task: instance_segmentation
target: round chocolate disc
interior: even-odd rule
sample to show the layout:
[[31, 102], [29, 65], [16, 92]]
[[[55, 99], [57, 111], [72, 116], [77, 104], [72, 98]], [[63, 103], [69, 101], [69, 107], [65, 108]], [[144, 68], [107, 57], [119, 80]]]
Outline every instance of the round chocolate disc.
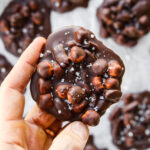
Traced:
[[98, 124], [100, 117], [106, 110], [113, 103], [117, 102], [122, 94], [120, 88], [122, 77], [124, 73], [124, 65], [121, 59], [112, 51], [103, 45], [100, 41], [96, 39], [95, 35], [90, 31], [78, 26], [69, 26], [71, 27], [66, 27], [52, 34], [48, 37], [44, 52], [37, 65], [37, 69], [32, 78], [31, 85], [31, 92], [34, 100], [39, 104], [40, 108], [44, 110], [49, 113], [53, 114], [56, 118], [65, 121], [71, 121], [80, 120], [89, 125], [93, 126]]

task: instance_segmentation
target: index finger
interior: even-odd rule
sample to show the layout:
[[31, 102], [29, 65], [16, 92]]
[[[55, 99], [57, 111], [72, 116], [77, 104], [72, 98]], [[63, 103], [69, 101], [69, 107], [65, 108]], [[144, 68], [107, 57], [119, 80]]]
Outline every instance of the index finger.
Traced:
[[5, 120], [14, 119], [21, 119], [24, 109], [24, 96], [23, 94], [26, 87], [35, 69], [36, 64], [40, 56], [40, 54], [44, 45], [45, 45], [46, 41], [44, 38], [40, 37], [41, 38], [36, 38], [24, 52], [19, 59], [17, 63], [6, 78], [5, 79], [1, 86], [0, 91], [0, 119], [7, 119]]

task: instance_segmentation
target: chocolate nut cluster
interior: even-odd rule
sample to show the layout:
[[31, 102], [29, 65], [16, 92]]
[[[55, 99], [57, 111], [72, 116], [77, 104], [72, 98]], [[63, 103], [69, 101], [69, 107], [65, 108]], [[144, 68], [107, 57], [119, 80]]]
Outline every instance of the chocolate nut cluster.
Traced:
[[99, 7], [97, 13], [98, 19], [100, 23], [100, 33], [101, 37], [106, 38], [110, 36], [112, 36], [115, 40], [119, 44], [131, 47], [137, 44], [138, 39], [148, 32], [150, 29], [150, 10], [149, 12], [150, 4], [150, 0], [104, 0], [103, 4]]
[[69, 11], [77, 7], [87, 7], [88, 5], [88, 1], [90, 0], [45, 0], [48, 6], [52, 9], [61, 13]]
[[94, 143], [94, 139], [93, 135], [90, 135], [90, 136], [86, 145], [84, 149], [85, 150], [108, 150], [106, 149], [97, 148]]
[[66, 27], [52, 34], [48, 37], [45, 49], [38, 63], [36, 71], [33, 76], [31, 82], [31, 93], [34, 100], [38, 103], [39, 107], [47, 112], [52, 114], [58, 119], [64, 121], [71, 121], [80, 120], [89, 125], [94, 126], [98, 124], [100, 118], [104, 113], [109, 106], [114, 103], [118, 101], [122, 94], [120, 88], [122, 77], [124, 73], [124, 65], [121, 59], [112, 51], [106, 47], [99, 41], [95, 37], [95, 36], [92, 32], [81, 27], [75, 26], [69, 26], [71, 27]]
[[132, 148], [140, 150], [143, 150], [150, 147], [150, 92], [146, 92], [148, 91], [140, 93], [134, 94], [125, 94], [121, 100], [121, 105], [116, 107], [115, 107], [110, 116], [111, 125], [112, 129], [113, 142], [122, 150], [132, 149]]
[[0, 34], [7, 50], [13, 54], [17, 56], [20, 56], [23, 51], [31, 42], [35, 37], [39, 36], [43, 36], [47, 38], [50, 32], [50, 25], [49, 14], [50, 12], [48, 7], [44, 4], [42, 0], [13, 0], [5, 9], [1, 17], [0, 18]]
[[0, 54], [0, 85], [2, 82], [10, 71], [11, 71], [12, 67], [12, 66], [3, 55]]

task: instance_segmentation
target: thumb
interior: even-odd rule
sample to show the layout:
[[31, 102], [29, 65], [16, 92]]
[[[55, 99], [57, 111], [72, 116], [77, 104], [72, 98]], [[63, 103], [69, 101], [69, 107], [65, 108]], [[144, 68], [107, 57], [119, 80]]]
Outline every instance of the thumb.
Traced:
[[88, 127], [83, 124], [84, 123], [78, 122], [74, 122], [69, 125], [61, 132], [60, 133], [53, 141], [53, 142], [49, 150], [61, 150], [59, 149], [64, 150], [83, 150], [85, 146], [88, 139], [89, 133]]

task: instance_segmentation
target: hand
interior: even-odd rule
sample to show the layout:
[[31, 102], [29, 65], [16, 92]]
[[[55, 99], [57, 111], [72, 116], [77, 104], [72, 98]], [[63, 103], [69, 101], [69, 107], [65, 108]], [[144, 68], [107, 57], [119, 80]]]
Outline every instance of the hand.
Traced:
[[46, 42], [45, 38], [36, 38], [31, 44], [24, 52], [17, 63], [1, 85], [0, 90], [0, 149], [3, 150], [62, 150], [83, 150], [88, 138], [89, 133], [88, 129], [85, 125], [80, 122], [74, 122], [69, 125], [58, 134], [54, 140], [48, 133], [47, 130], [55, 127], [55, 130], [59, 130], [60, 126], [59, 121], [55, 119], [52, 115], [46, 113], [39, 109], [37, 105], [34, 106], [25, 119], [22, 118], [23, 114], [25, 101], [24, 92], [25, 89], [36, 67], [37, 60], [39, 59], [42, 49]]

